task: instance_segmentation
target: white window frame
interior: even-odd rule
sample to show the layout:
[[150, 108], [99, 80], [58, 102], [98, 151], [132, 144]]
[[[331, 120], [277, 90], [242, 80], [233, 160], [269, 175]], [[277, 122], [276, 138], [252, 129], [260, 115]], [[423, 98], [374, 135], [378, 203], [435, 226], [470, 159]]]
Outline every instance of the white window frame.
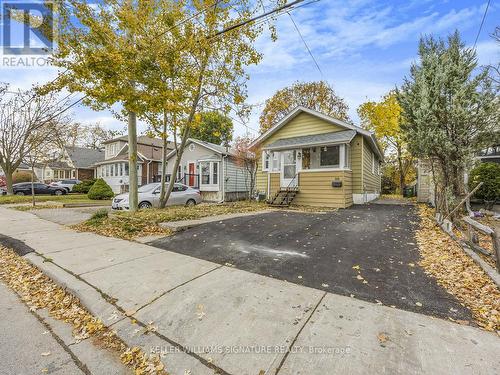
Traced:
[[[221, 170], [218, 161], [200, 161], [198, 169], [200, 176], [199, 175], [200, 181], [200, 191], [219, 191], [219, 187], [220, 175]], [[203, 163], [207, 163], [209, 167], [209, 180], [208, 178], [209, 183], [207, 184], [203, 182], [202, 167]], [[217, 164], [217, 181], [214, 181], [214, 164]]]
[[281, 154], [279, 151], [278, 151], [271, 152], [269, 170], [273, 172], [280, 172], [281, 170]]
[[[269, 170], [270, 172], [271, 162], [271, 152], [269, 151], [263, 151], [262, 154], [262, 171], [268, 172]], [[267, 166], [266, 164], [267, 162]]]
[[371, 156], [372, 162], [372, 173], [373, 175], [377, 174], [374, 172], [376, 172], [376, 168], [375, 164], [376, 164], [375, 160], [375, 156], [372, 152]]
[[[351, 171], [351, 149], [350, 144], [344, 143], [339, 144], [332, 144], [328, 145], [316, 146], [310, 148], [316, 148], [316, 153], [319, 153], [319, 157], [320, 159], [321, 148], [324, 147], [339, 146], [339, 167], [327, 166], [321, 166], [318, 168], [304, 169], [300, 167], [300, 172], [309, 172], [332, 171], [340, 171], [344, 170]], [[346, 162], [346, 155], [348, 160]], [[346, 153], [346, 148], [347, 150], [347, 156]]]

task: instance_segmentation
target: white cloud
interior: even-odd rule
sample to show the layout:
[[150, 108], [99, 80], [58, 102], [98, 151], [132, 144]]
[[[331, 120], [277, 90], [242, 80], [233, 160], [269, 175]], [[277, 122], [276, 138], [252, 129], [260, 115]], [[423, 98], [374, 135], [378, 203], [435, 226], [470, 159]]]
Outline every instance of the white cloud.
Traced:
[[479, 65], [492, 65], [497, 64], [500, 60], [500, 47], [499, 43], [492, 40], [487, 40], [489, 41], [479, 42], [476, 46], [476, 50], [478, 58]]

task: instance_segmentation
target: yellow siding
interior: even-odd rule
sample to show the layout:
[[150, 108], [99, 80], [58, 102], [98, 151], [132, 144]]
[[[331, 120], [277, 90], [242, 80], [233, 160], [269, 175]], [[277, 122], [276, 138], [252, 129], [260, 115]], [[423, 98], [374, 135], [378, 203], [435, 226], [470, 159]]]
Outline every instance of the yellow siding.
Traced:
[[259, 155], [258, 158], [258, 164], [256, 176], [256, 190], [259, 192], [266, 192], [267, 195], [267, 173], [262, 171], [262, 164], [261, 155]]
[[263, 142], [263, 146], [269, 144], [279, 139], [289, 138], [293, 137], [326, 133], [345, 130], [345, 129], [318, 118], [307, 113], [301, 113], [293, 119]]
[[372, 170], [372, 161], [374, 157], [378, 163], [378, 161], [374, 154], [365, 141], [363, 144], [363, 179], [364, 191], [368, 193], [379, 193], [381, 186], [381, 176], [373, 173]]
[[280, 173], [270, 173], [270, 198], [271, 198], [277, 193], [280, 188]]
[[364, 140], [362, 135], [357, 134], [351, 142], [351, 158], [352, 180], [352, 185], [353, 193], [363, 193], [362, 174], [362, 160], [363, 144]]
[[[365, 193], [380, 192], [380, 175], [372, 174], [371, 160], [373, 153], [362, 135], [357, 134], [351, 143], [351, 171], [330, 171], [300, 172], [299, 179], [299, 192], [292, 204], [344, 208], [353, 204], [352, 193]], [[263, 142], [261, 147], [274, 142], [279, 139], [308, 135], [319, 134], [345, 130], [345, 128], [330, 123], [307, 113], [301, 113]], [[268, 185], [268, 173], [262, 171], [261, 153], [259, 152], [256, 186], [258, 191], [267, 193]], [[272, 197], [280, 187], [280, 173], [271, 173], [270, 178], [271, 190], [267, 196]], [[337, 178], [343, 181], [343, 188], [333, 188], [330, 183]]]
[[[351, 172], [345, 171], [320, 171], [316, 172], [299, 172], [299, 192], [292, 203], [295, 205], [302, 205], [326, 207], [339, 208], [345, 208], [352, 205], [352, 188], [351, 184], [352, 179]], [[342, 187], [338, 188], [332, 187], [332, 181], [337, 180], [342, 181]]]

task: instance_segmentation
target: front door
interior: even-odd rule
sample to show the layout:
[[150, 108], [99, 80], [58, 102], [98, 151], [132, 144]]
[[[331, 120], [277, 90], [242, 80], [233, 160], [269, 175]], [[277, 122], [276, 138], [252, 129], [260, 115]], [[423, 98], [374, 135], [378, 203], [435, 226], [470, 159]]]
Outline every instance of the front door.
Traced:
[[191, 163], [191, 161], [188, 165], [189, 180], [188, 185], [188, 186], [192, 187], [195, 186], [195, 163]]
[[297, 170], [297, 157], [296, 150], [285, 151], [281, 152], [281, 174], [280, 172], [281, 180], [281, 187], [285, 188], [288, 187], [297, 187], [297, 180], [296, 176]]

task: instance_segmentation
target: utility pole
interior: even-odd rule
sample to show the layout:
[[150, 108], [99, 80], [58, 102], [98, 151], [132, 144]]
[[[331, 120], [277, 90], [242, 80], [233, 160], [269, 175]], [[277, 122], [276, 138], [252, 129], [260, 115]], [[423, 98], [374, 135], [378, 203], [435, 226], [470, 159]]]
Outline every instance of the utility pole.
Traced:
[[[129, 210], [135, 213], [138, 209], [138, 182], [137, 159], [137, 121], [136, 112], [129, 110], [128, 113], [128, 140], [129, 162]], [[128, 38], [131, 43], [134, 43], [134, 34], [128, 33]], [[133, 0], [128, 0], [127, 5], [133, 10]], [[135, 83], [132, 81], [132, 87], [135, 91]]]
[[128, 139], [129, 161], [129, 210], [133, 212], [137, 211], [138, 207], [138, 182], [137, 159], [137, 124], [136, 113], [132, 111], [129, 111], [128, 116]]

